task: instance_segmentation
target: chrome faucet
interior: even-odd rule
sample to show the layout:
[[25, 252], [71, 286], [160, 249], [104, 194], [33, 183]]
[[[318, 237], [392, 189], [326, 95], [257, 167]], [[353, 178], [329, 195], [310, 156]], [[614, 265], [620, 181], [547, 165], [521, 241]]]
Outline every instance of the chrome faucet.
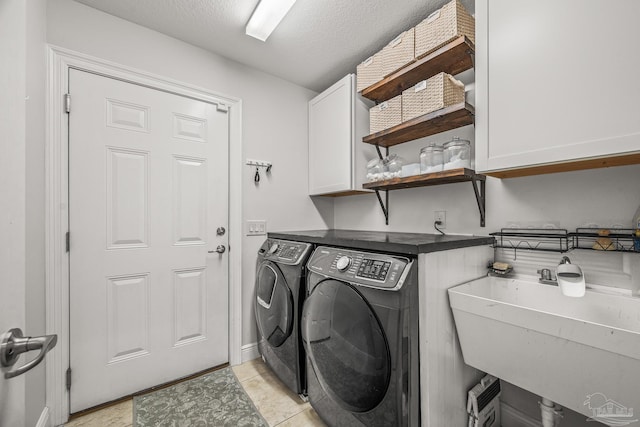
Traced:
[[571, 264], [571, 260], [567, 256], [563, 256], [563, 257], [560, 262], [559, 265], [566, 264]]
[[558, 284], [556, 279], [552, 278], [552, 274], [550, 269], [546, 268], [544, 268], [540, 270], [537, 270], [537, 273], [540, 274], [539, 283], [550, 285], [554, 285], [557, 286]]

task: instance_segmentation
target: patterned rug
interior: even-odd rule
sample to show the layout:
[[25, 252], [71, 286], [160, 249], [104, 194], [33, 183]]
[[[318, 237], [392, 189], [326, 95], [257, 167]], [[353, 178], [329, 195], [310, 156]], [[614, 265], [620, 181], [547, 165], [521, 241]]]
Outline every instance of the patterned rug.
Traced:
[[228, 367], [145, 395], [134, 397], [133, 423], [134, 427], [206, 427], [215, 426], [244, 427], [268, 427], [267, 423], [257, 410], [253, 403], [247, 395], [235, 376], [231, 368]]

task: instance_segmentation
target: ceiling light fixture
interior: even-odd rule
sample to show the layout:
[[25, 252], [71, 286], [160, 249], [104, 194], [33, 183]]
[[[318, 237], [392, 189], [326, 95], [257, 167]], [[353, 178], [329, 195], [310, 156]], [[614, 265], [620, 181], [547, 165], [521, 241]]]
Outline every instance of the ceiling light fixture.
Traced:
[[262, 41], [265, 41], [288, 12], [296, 0], [261, 0], [252, 15], [246, 27], [246, 34]]

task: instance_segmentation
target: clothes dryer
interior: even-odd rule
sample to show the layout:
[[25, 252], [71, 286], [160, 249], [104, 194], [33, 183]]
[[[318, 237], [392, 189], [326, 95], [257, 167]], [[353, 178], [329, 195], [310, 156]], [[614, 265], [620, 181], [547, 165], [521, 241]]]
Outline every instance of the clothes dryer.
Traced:
[[258, 336], [258, 349], [264, 361], [284, 384], [295, 393], [302, 396], [306, 396], [306, 376], [305, 355], [300, 333], [299, 322], [303, 303], [306, 295], [305, 280], [305, 264], [312, 250], [312, 244], [275, 239], [267, 239], [259, 249], [256, 273], [255, 300], [255, 313]]
[[418, 426], [420, 418], [419, 403], [419, 375], [417, 275], [414, 260], [401, 256], [322, 246], [318, 246], [308, 261], [307, 298], [304, 304], [301, 326], [302, 337], [307, 354], [308, 394], [310, 402], [321, 418], [330, 426]]

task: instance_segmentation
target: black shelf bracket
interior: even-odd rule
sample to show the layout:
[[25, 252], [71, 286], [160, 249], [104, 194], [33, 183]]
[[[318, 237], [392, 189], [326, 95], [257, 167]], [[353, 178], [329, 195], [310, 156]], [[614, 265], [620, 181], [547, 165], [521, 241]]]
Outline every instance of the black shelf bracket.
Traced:
[[375, 190], [375, 192], [382, 210], [385, 217], [385, 224], [389, 226], [389, 191], [385, 189], [385, 195], [386, 205], [385, 202], [384, 204], [380, 195], [380, 190]]
[[471, 180], [477, 203], [480, 215], [480, 226], [485, 228], [486, 204], [486, 184], [485, 179], [478, 179], [478, 177], [474, 175]]
[[[381, 152], [380, 147], [378, 144], [375, 144], [375, 147], [378, 155], [381, 161], [382, 160], [384, 159], [384, 158]], [[385, 147], [386, 149], [386, 156], [390, 155], [389, 154], [389, 147]]]

